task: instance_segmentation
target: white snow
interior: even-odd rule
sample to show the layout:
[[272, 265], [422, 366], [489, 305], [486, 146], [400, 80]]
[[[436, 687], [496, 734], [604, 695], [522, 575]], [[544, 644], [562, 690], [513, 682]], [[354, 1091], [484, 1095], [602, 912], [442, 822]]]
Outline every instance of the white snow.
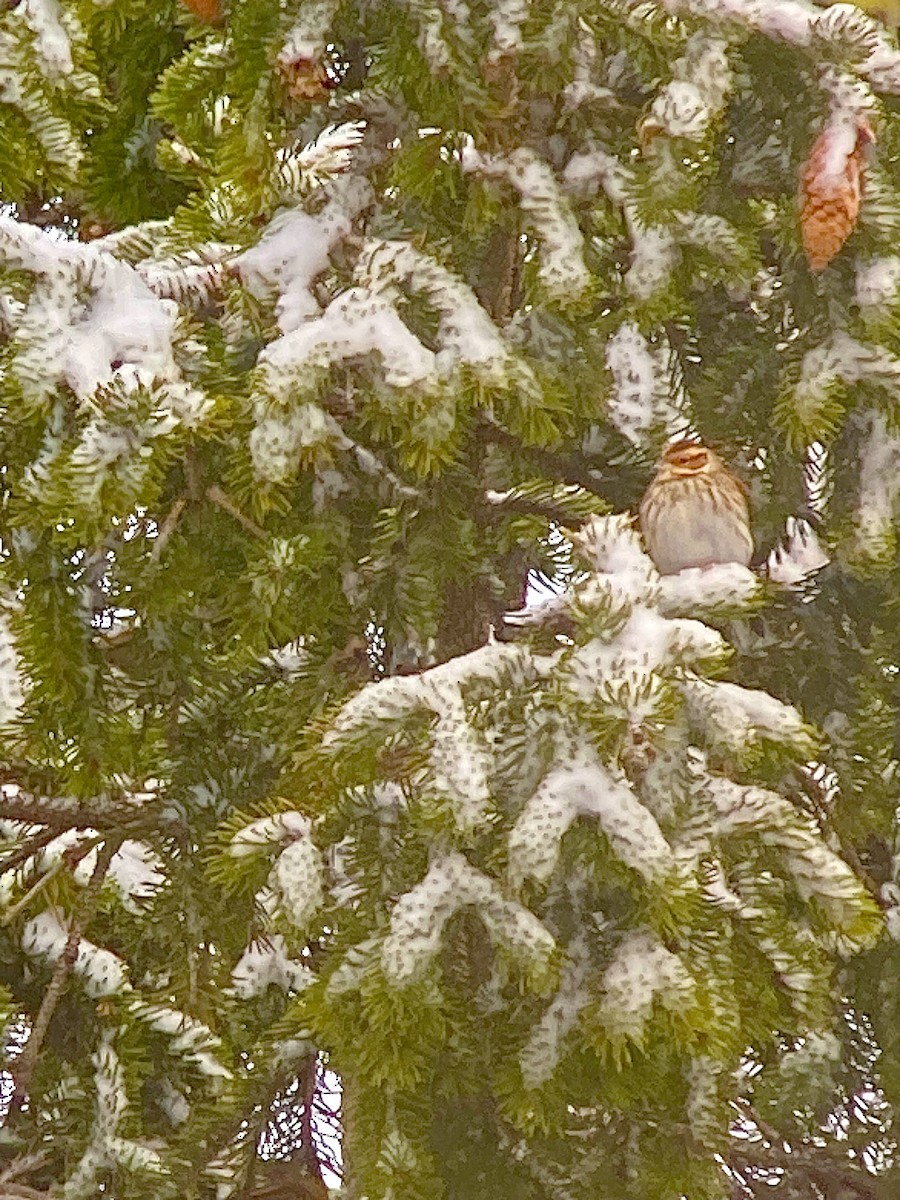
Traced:
[[24, 699], [23, 680], [8, 613], [0, 611], [0, 727], [13, 720], [19, 715]]
[[538, 268], [541, 281], [548, 294], [562, 301], [575, 299], [584, 294], [591, 285], [591, 276], [583, 260], [584, 242], [578, 223], [550, 165], [529, 148], [518, 147], [505, 156], [493, 156], [479, 152], [470, 141], [461, 151], [461, 165], [465, 172], [508, 183], [518, 193], [522, 211], [540, 243]]
[[639, 300], [647, 300], [665, 287], [678, 260], [678, 246], [671, 231], [661, 226], [647, 226], [641, 219], [635, 205], [629, 202], [629, 193], [634, 184], [633, 175], [622, 163], [601, 147], [593, 146], [572, 155], [563, 172], [563, 187], [572, 193], [590, 195], [601, 187], [610, 201], [621, 209], [632, 244], [632, 259], [625, 276], [625, 283], [629, 292]]
[[897, 513], [897, 501], [900, 494], [900, 437], [889, 431], [886, 418], [877, 411], [869, 417], [869, 430], [862, 455], [859, 492], [856, 513], [856, 528], [855, 539], [858, 550], [864, 555], [875, 558], [881, 556], [892, 543], [894, 523]]
[[520, 905], [504, 897], [493, 880], [479, 872], [459, 852], [451, 851], [436, 858], [423, 879], [399, 899], [392, 912], [390, 932], [383, 945], [382, 966], [387, 979], [398, 986], [403, 986], [421, 975], [438, 950], [443, 929], [447, 921], [461, 907], [473, 905], [494, 940], [501, 942], [520, 960], [532, 968], [546, 965], [554, 946], [553, 938], [536, 916]]
[[640, 1041], [656, 1002], [673, 1013], [692, 1003], [696, 984], [681, 959], [666, 948], [652, 931], [639, 930], [626, 934], [620, 942], [604, 975], [603, 994], [600, 1011], [602, 1022], [611, 1041], [625, 1039]]
[[460, 831], [472, 830], [483, 820], [490, 803], [488, 752], [482, 738], [468, 720], [461, 689], [475, 680], [499, 680], [502, 672], [523, 678], [528, 654], [522, 647], [499, 643], [489, 643], [483, 647], [418, 675], [390, 677], [365, 686], [343, 706], [325, 737], [325, 745], [333, 749], [358, 737], [366, 737], [379, 722], [400, 722], [417, 712], [433, 712], [437, 718], [431, 733], [429, 777], [438, 795], [446, 799]]
[[489, 19], [493, 28], [492, 47], [490, 53], [490, 58], [501, 58], [515, 55], [521, 50], [523, 43], [521, 28], [529, 16], [530, 6], [528, 0], [494, 0], [488, 10]]
[[857, 145], [858, 129], [855, 113], [838, 112], [831, 115], [823, 131], [822, 139], [816, 145], [825, 150], [820, 160], [817, 175], [817, 187], [824, 188], [829, 182], [845, 188], [847, 164]]
[[662, 343], [653, 347], [634, 322], [626, 320], [607, 340], [605, 353], [607, 366], [612, 376], [613, 386], [607, 407], [608, 419], [629, 441], [638, 446], [646, 444], [648, 435], [663, 432], [671, 437], [684, 432], [688, 422], [672, 399], [672, 376], [668, 347]]
[[424, 296], [438, 315], [438, 340], [440, 344], [436, 366], [443, 373], [449, 373], [459, 361], [470, 365], [487, 382], [503, 382], [512, 370], [510, 352], [499, 330], [480, 303], [471, 288], [451, 272], [407, 242], [370, 239], [363, 247], [360, 259], [366, 263], [366, 271], [371, 280], [385, 280], [408, 288], [412, 294]]
[[23, 21], [34, 34], [36, 52], [46, 76], [52, 80], [72, 74], [73, 65], [70, 41], [62, 20], [63, 11], [59, 0], [21, 0], [13, 10], [13, 17]]
[[10, 268], [26, 270], [35, 276], [33, 290], [14, 332], [15, 355], [12, 368], [25, 393], [44, 400], [65, 382], [83, 402], [92, 399], [99, 387], [119, 386], [126, 394], [141, 386], [157, 392], [159, 409], [169, 409], [179, 421], [192, 426], [204, 418], [211, 402], [184, 381], [175, 360], [173, 343], [178, 337], [178, 305], [155, 296], [134, 268], [92, 245], [62, 240], [35, 226], [0, 215], [0, 257]]
[[106, 1034], [91, 1058], [94, 1070], [95, 1117], [89, 1141], [80, 1159], [68, 1175], [62, 1190], [63, 1200], [90, 1200], [104, 1189], [99, 1179], [100, 1172], [116, 1166], [132, 1171], [142, 1171], [157, 1176], [168, 1174], [159, 1152], [148, 1144], [120, 1136], [118, 1130], [129, 1106], [124, 1070], [109, 1038]]
[[611, 708], [616, 706], [616, 691], [625, 684], [637, 707], [652, 711], [652, 695], [645, 694], [654, 677], [672, 668], [703, 668], [713, 661], [723, 661], [728, 648], [721, 634], [698, 621], [665, 618], [649, 608], [637, 607], [632, 613], [615, 639], [608, 642], [596, 638], [579, 647], [567, 660], [562, 674], [567, 687], [582, 700], [589, 703], [600, 701]]
[[322, 52], [328, 39], [332, 22], [338, 5], [337, 0], [308, 0], [304, 3], [300, 17], [287, 33], [281, 49], [277, 57], [279, 63], [288, 66], [300, 60], [315, 60]]
[[329, 253], [347, 234], [351, 227], [351, 218], [337, 206], [332, 206], [317, 217], [296, 209], [281, 210], [273, 217], [259, 242], [234, 260], [233, 267], [253, 295], [265, 301], [277, 295], [276, 314], [279, 327], [284, 334], [294, 331], [308, 318], [320, 313], [320, 307], [310, 290], [312, 282], [329, 267]]
[[258, 939], [248, 945], [232, 971], [231, 985], [237, 998], [245, 1000], [264, 993], [269, 986], [274, 986], [283, 991], [301, 991], [313, 981], [315, 976], [309, 967], [289, 957], [283, 937], [278, 934], [271, 934], [264, 940]]
[[490, 765], [487, 749], [467, 718], [465, 706], [458, 686], [448, 680], [432, 681], [431, 704], [439, 716], [431, 732], [430, 763], [430, 779], [438, 794], [447, 797], [459, 830], [473, 830], [482, 822], [490, 802], [488, 779]]
[[359, 120], [326, 126], [312, 142], [285, 152], [283, 161], [295, 163], [302, 177], [320, 180], [347, 170], [352, 163], [354, 150], [359, 146], [365, 134], [366, 122]]
[[271, 650], [264, 660], [279, 669], [288, 677], [301, 673], [308, 666], [309, 656], [304, 644], [304, 639], [300, 637], [294, 641], [283, 646]]
[[853, 5], [840, 3], [821, 10], [802, 0], [661, 0], [665, 8], [674, 15], [697, 14], [713, 22], [719, 22], [726, 26], [732, 22], [738, 22], [748, 28], [757, 30], [769, 37], [799, 46], [809, 46], [814, 38], [832, 43], [836, 52], [844, 54], [847, 36], [843, 27], [846, 22], [864, 34], [871, 49], [854, 68], [878, 90], [895, 93], [900, 92], [900, 54], [881, 26]]
[[747, 609], [761, 598], [763, 590], [762, 580], [749, 568], [737, 563], [722, 563], [703, 568], [688, 568], [674, 575], [661, 576], [659, 587], [659, 611], [667, 616], [699, 614], [733, 606]]
[[320, 852], [308, 835], [290, 842], [278, 857], [269, 876], [268, 885], [276, 899], [280, 911], [293, 927], [302, 932], [307, 932], [307, 927], [324, 900], [324, 868]]
[[830, 561], [815, 531], [807, 521], [790, 516], [787, 522], [785, 539], [772, 550], [767, 561], [766, 572], [770, 580], [785, 586], [793, 586], [824, 566]]
[[210, 1078], [227, 1080], [232, 1077], [232, 1072], [217, 1059], [216, 1054], [221, 1048], [221, 1041], [205, 1024], [181, 1011], [163, 1005], [149, 1004], [142, 1001], [135, 1001], [129, 1007], [136, 1018], [143, 1021], [152, 1029], [171, 1037], [171, 1052], [176, 1055], [182, 1054], [203, 1074]]
[[847, 384], [855, 384], [864, 380], [895, 394], [900, 384], [900, 359], [884, 348], [859, 341], [839, 329], [834, 333], [829, 341], [807, 352], [802, 361], [800, 378], [794, 390], [792, 404], [803, 426], [815, 428], [829, 389], [838, 378]]
[[857, 303], [861, 309], [886, 311], [895, 300], [900, 284], [900, 255], [887, 255], [857, 262], [855, 295]]
[[[141, 902], [152, 898], [166, 880], [163, 861], [146, 843], [127, 838], [110, 861], [107, 877], [121, 892], [126, 908], [136, 912], [143, 910]], [[98, 850], [94, 848], [80, 860], [74, 872], [74, 878], [84, 887], [89, 881], [96, 864]], [[96, 831], [84, 830], [76, 841], [89, 836], [96, 836]], [[61, 837], [54, 840], [46, 850], [51, 851], [55, 843], [62, 843], [65, 839]], [[62, 854], [62, 845], [58, 852]]]
[[741, 687], [731, 683], [687, 677], [679, 683], [679, 689], [686, 700], [691, 722], [702, 726], [707, 739], [714, 744], [740, 753], [761, 738], [767, 738], [794, 749], [800, 755], [812, 755], [815, 747], [810, 731], [797, 710], [763, 691]]
[[641, 804], [625, 776], [605, 765], [586, 747], [570, 761], [556, 765], [545, 777], [518, 817], [510, 833], [508, 854], [510, 882], [517, 889], [528, 876], [545, 883], [557, 865], [562, 837], [579, 816], [593, 817], [605, 835], [613, 854], [648, 880], [660, 879], [672, 870], [674, 863], [671, 849], [652, 814]]
[[567, 948], [567, 960], [563, 970], [559, 988], [556, 995], [533, 1030], [519, 1057], [521, 1072], [526, 1089], [539, 1087], [552, 1076], [557, 1067], [565, 1037], [576, 1027], [581, 1010], [590, 999], [590, 991], [585, 985], [590, 965], [590, 956], [587, 939], [583, 933], [578, 933]]
[[[85, 991], [91, 998], [99, 998], [117, 994], [130, 990], [127, 976], [128, 970], [126, 964], [111, 952], [96, 945], [82, 937], [73, 970], [83, 981]], [[27, 921], [23, 929], [22, 946], [26, 954], [35, 957], [40, 957], [54, 963], [62, 957], [68, 937], [68, 930], [51, 910], [45, 910]]]
[[367, 288], [354, 286], [337, 296], [318, 317], [306, 321], [269, 344], [258, 358], [265, 387], [273, 396], [287, 398], [294, 393], [299, 382], [308, 382], [312, 373], [321, 372], [348, 359], [376, 354], [380, 358], [387, 383], [395, 387], [406, 388], [436, 380], [435, 354], [419, 341], [399, 316], [387, 291], [374, 296]]
[[275, 815], [256, 819], [235, 834], [227, 851], [234, 857], [243, 857], [295, 839], [301, 839], [309, 837], [311, 830], [311, 821], [298, 812], [291, 811]]
[[846, 939], [845, 945], [853, 944], [849, 929], [859, 920], [863, 887], [846, 862], [825, 844], [812, 822], [783, 797], [764, 788], [739, 784], [725, 778], [708, 776], [705, 791], [716, 812], [715, 831], [720, 836], [755, 832], [764, 843], [781, 849], [799, 895], [804, 900], [816, 899], [830, 914]]
[[641, 123], [641, 129], [645, 136], [651, 130], [663, 133], [670, 137], [677, 137], [700, 142], [706, 134], [711, 114], [700, 89], [692, 82], [676, 79], [667, 84], [654, 98], [647, 116]]

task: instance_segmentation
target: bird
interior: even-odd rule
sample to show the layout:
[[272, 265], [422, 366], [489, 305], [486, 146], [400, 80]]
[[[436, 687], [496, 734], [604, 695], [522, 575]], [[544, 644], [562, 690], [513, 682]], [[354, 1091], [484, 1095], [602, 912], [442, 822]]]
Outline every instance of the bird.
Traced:
[[639, 523], [647, 551], [661, 574], [675, 574], [687, 568], [702, 568], [726, 562], [749, 566], [754, 549], [746, 487], [727, 467], [715, 451], [692, 439], [680, 439], [667, 447], [658, 463], [655, 475], [646, 490], [639, 507]]

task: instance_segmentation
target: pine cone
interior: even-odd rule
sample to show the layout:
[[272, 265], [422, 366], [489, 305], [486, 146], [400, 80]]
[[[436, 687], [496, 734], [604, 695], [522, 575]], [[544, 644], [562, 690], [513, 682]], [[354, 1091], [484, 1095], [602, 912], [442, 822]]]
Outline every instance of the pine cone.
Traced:
[[209, 23], [216, 23], [222, 18], [222, 9], [220, 0], [183, 0], [184, 5], [192, 11], [199, 20]]
[[305, 101], [317, 101], [325, 99], [330, 91], [337, 87], [337, 82], [324, 58], [320, 56], [310, 57], [300, 54], [287, 52], [280, 55], [277, 61], [278, 70], [286, 91], [292, 100]]
[[803, 243], [811, 269], [815, 271], [823, 270], [839, 251], [856, 225], [862, 196], [866, 150], [875, 141], [874, 134], [865, 117], [858, 115], [852, 118], [841, 114], [830, 119], [816, 141], [802, 171], [800, 199]]

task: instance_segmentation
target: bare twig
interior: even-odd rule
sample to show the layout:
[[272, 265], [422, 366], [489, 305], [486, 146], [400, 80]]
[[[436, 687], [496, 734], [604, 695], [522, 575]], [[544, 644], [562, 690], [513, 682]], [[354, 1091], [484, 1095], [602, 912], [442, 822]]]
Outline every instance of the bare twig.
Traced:
[[39, 876], [37, 880], [24, 894], [18, 901], [5, 911], [0, 922], [0, 926], [4, 927], [10, 924], [51, 881], [62, 869], [65, 861], [60, 857], [49, 869]]
[[529, 498], [525, 496], [505, 495], [495, 498], [489, 494], [486, 497], [485, 512], [496, 513], [498, 518], [511, 514], [541, 517], [552, 523], [571, 529], [580, 528], [588, 519], [571, 513], [562, 506], [543, 500]]
[[18, 1156], [0, 1173], [0, 1184], [7, 1184], [19, 1177], [32, 1171], [43, 1165], [47, 1157], [45, 1150]]
[[[22, 845], [11, 851], [0, 859], [0, 873], [7, 873], [18, 868], [50, 843], [58, 834], [58, 827], [44, 828], [27, 839]], [[0, 816], [7, 816], [2, 810], [3, 802], [0, 798]]]
[[9, 1182], [0, 1184], [0, 1200], [50, 1200], [50, 1194], [25, 1185]]
[[0, 864], [0, 870], [7, 871], [29, 857], [43, 845], [52, 840], [60, 830], [74, 828], [119, 828], [122, 824], [146, 817], [149, 806], [111, 802], [107, 803], [76, 800], [68, 797], [45, 797], [19, 790], [14, 795], [0, 790], [0, 817], [48, 827], [34, 836], [28, 849], [24, 846], [17, 850]]
[[345, 433], [335, 420], [332, 433], [338, 448], [354, 457], [360, 469], [367, 475], [382, 477], [399, 497], [416, 500], [420, 494], [416, 488], [404, 483], [389, 467], [370, 450], [356, 442]]
[[153, 563], [158, 561], [169, 540], [177, 527], [182, 514], [187, 505], [187, 495], [181, 495], [175, 502], [160, 526], [150, 554], [150, 559]]
[[9, 1111], [10, 1118], [20, 1111], [25, 1100], [38, 1057], [52, 1019], [78, 956], [81, 940], [95, 908], [98, 896], [112, 859], [124, 840], [123, 836], [112, 836], [100, 849], [92, 875], [73, 917], [63, 953], [56, 965], [36, 1016], [27, 1042], [14, 1067], [14, 1088]]
[[247, 517], [218, 485], [214, 484], [206, 490], [206, 495], [209, 500], [228, 513], [256, 538], [265, 540], [268, 536], [263, 528]]

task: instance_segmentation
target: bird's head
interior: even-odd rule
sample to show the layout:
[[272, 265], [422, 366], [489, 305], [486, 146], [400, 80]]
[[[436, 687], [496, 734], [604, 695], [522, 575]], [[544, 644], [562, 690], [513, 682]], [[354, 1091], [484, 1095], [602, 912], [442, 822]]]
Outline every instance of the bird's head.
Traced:
[[669, 445], [661, 457], [658, 467], [658, 474], [662, 477], [672, 479], [692, 476], [713, 471], [721, 464], [715, 452], [698, 442], [688, 439], [682, 439]]

